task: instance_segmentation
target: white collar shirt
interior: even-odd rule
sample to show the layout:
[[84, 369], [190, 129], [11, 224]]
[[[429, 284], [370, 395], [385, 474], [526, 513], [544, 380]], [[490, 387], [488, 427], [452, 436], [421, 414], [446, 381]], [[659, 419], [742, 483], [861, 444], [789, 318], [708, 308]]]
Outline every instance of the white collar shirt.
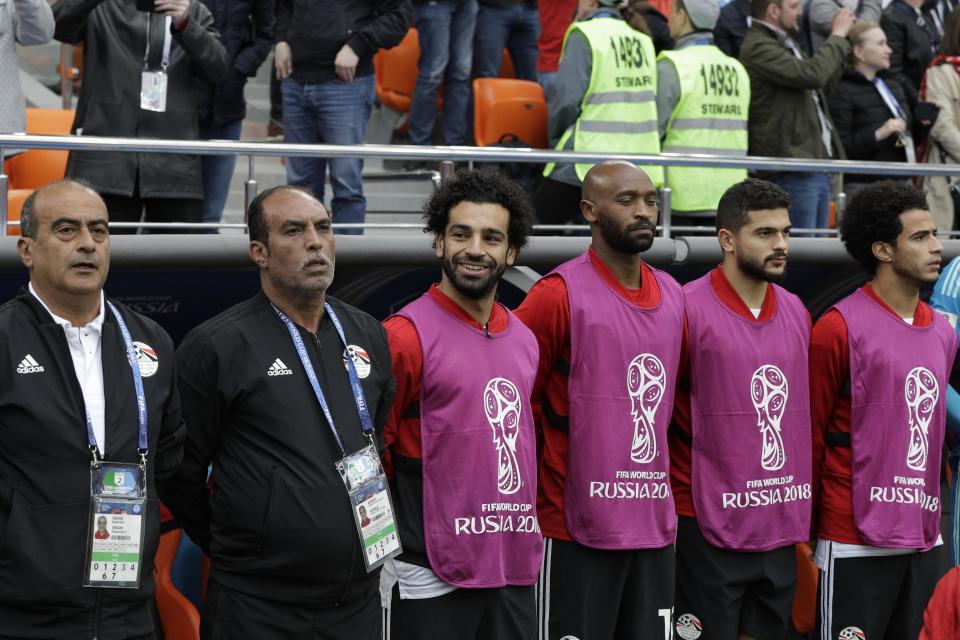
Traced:
[[100, 294], [100, 310], [98, 316], [85, 326], [75, 327], [67, 320], [56, 315], [37, 293], [31, 283], [28, 287], [30, 292], [50, 314], [56, 323], [63, 328], [72, 358], [76, 375], [82, 391], [85, 408], [90, 419], [100, 456], [105, 454], [105, 399], [101, 350], [101, 338], [105, 307], [103, 293]]

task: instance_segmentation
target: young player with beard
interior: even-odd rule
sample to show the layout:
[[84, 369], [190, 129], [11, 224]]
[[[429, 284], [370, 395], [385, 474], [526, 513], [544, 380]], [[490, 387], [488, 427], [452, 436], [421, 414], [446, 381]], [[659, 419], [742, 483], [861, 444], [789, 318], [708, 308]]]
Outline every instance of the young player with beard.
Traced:
[[535, 213], [528, 198], [518, 186], [497, 174], [469, 170], [442, 184], [425, 205], [426, 232], [433, 235], [435, 251], [443, 269], [440, 283], [385, 322], [398, 389], [385, 433], [387, 465], [392, 470], [399, 529], [405, 552], [385, 568], [381, 591], [389, 591], [388, 638], [418, 640], [474, 639], [531, 640], [537, 637], [534, 586], [542, 557], [543, 542], [536, 516], [536, 436], [530, 402], [537, 371], [538, 349], [535, 337], [510, 311], [495, 301], [497, 285], [506, 267], [513, 264], [531, 229]]
[[807, 357], [811, 330], [811, 318], [799, 298], [776, 285], [785, 273], [790, 231], [789, 196], [779, 185], [749, 178], [730, 187], [719, 201], [716, 225], [724, 260], [715, 270], [683, 287], [686, 305], [686, 343], [670, 437], [671, 474], [678, 516], [676, 630], [680, 638], [773, 640], [784, 637], [796, 583], [795, 543], [809, 539], [811, 478], [811, 443]]
[[919, 299], [920, 289], [937, 281], [942, 249], [925, 196], [911, 185], [886, 181], [866, 186], [849, 200], [839, 231], [848, 251], [872, 276], [871, 280], [825, 313], [814, 326], [810, 358], [815, 495], [818, 500], [816, 561], [820, 569], [818, 623], [820, 640], [841, 637], [896, 640], [916, 638], [922, 626], [922, 613], [937, 581], [946, 568], [946, 551], [940, 536], [940, 468], [945, 426], [945, 396], [957, 349], [957, 335], [946, 320]]
[[657, 193], [648, 175], [626, 162], [609, 162], [594, 166], [585, 176], [581, 212], [591, 225], [592, 245], [587, 252], [557, 268], [532, 288], [517, 314], [537, 336], [541, 355], [535, 400], [541, 403], [538, 419], [542, 442], [538, 509], [547, 544], [538, 603], [542, 637], [557, 640], [565, 636], [594, 640], [671, 638], [671, 609], [673, 605], [675, 514], [670, 488], [666, 433], [672, 409], [683, 327], [683, 294], [675, 280], [641, 261], [640, 254], [652, 245], [657, 217]]

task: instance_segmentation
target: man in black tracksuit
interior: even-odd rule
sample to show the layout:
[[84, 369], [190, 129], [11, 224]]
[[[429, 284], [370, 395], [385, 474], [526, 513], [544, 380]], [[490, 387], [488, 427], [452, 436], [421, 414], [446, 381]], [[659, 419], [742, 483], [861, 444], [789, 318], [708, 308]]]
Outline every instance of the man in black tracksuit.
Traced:
[[[162, 489], [163, 499], [188, 533], [211, 557], [212, 569], [200, 635], [205, 638], [290, 638], [379, 640], [381, 627], [378, 572], [367, 573], [346, 489], [334, 465], [343, 456], [306, 373], [304, 363], [274, 305], [294, 322], [347, 454], [366, 446], [345, 363], [352, 356], [379, 441], [394, 394], [390, 356], [384, 330], [371, 316], [325, 295], [334, 272], [334, 241], [328, 213], [320, 202], [297, 187], [283, 186], [261, 193], [249, 207], [250, 255], [260, 268], [262, 292], [192, 330], [178, 349], [178, 366], [188, 433], [182, 467]], [[328, 302], [342, 323], [349, 355], [323, 305]], [[212, 461], [212, 489], [207, 492], [207, 466]]]
[[160, 538], [159, 511], [155, 482], [170, 474], [179, 465], [184, 434], [177, 392], [172, 341], [158, 325], [118, 303], [114, 304], [132, 335], [147, 408], [146, 508], [139, 589], [84, 588], [90, 505], [90, 473], [92, 456], [84, 414], [89, 414], [99, 459], [125, 463], [138, 463], [138, 410], [133, 375], [117, 320], [103, 298], [102, 287], [109, 268], [109, 239], [106, 207], [96, 193], [77, 182], [63, 181], [38, 189], [24, 204], [19, 253], [30, 274], [30, 286], [0, 308], [0, 557], [0, 635], [2, 639], [126, 640], [155, 639], [151, 600], [154, 592], [153, 559]]

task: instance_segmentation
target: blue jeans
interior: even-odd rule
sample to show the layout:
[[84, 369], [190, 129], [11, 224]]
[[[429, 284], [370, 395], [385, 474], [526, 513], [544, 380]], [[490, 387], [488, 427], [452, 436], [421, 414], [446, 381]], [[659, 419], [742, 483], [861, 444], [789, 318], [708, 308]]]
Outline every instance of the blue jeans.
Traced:
[[[228, 197], [230, 184], [236, 164], [236, 155], [204, 155], [202, 159], [202, 169], [204, 196], [203, 210], [201, 221], [205, 223], [219, 223], [222, 219], [223, 210]], [[199, 138], [206, 140], [231, 140], [236, 141], [240, 139], [242, 120], [214, 126], [210, 123], [201, 123], [199, 130]], [[216, 229], [203, 229], [203, 233], [218, 233]]]
[[544, 94], [546, 95], [549, 87], [552, 84], [556, 77], [557, 73], [556, 71], [552, 72], [541, 72], [537, 71], [537, 80], [540, 84], [544, 90]]
[[790, 219], [793, 229], [826, 228], [829, 221], [829, 212], [831, 197], [831, 184], [829, 175], [822, 173], [779, 173], [769, 178], [769, 181], [778, 185], [790, 195]]
[[[368, 74], [349, 83], [338, 80], [320, 83], [303, 84], [288, 76], [282, 83], [284, 138], [286, 143], [352, 145], [363, 143], [374, 100], [374, 77]], [[334, 223], [362, 223], [365, 219], [366, 200], [363, 194], [362, 175], [363, 161], [358, 159], [290, 158], [285, 159], [288, 184], [309, 187], [318, 199], [323, 200], [325, 173], [328, 164], [333, 194], [331, 215]], [[363, 233], [358, 229], [345, 229], [337, 232], [353, 234]]]
[[537, 80], [536, 65], [538, 54], [537, 44], [540, 32], [539, 12], [535, 5], [515, 3], [505, 7], [480, 5], [477, 17], [474, 44], [473, 77], [498, 77], [501, 65], [504, 46], [508, 49], [518, 79], [533, 81]]
[[409, 137], [413, 144], [425, 145], [430, 143], [436, 115], [437, 92], [442, 81], [444, 85], [443, 116], [443, 139], [447, 145], [465, 145], [471, 128], [468, 119], [471, 96], [470, 81], [474, 33], [478, 9], [477, 0], [431, 0], [416, 7], [415, 23], [419, 36], [420, 56], [410, 115]]

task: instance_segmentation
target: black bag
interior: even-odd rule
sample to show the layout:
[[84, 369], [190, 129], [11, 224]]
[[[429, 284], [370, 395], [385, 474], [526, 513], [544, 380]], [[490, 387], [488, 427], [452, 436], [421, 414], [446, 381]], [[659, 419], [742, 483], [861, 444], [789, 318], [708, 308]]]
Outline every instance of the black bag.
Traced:
[[[541, 180], [544, 164], [535, 162], [485, 162], [478, 164], [479, 168], [498, 171], [515, 182], [529, 194], [533, 194]], [[501, 136], [497, 143], [493, 147], [512, 149], [531, 149], [532, 147], [510, 132]]]

